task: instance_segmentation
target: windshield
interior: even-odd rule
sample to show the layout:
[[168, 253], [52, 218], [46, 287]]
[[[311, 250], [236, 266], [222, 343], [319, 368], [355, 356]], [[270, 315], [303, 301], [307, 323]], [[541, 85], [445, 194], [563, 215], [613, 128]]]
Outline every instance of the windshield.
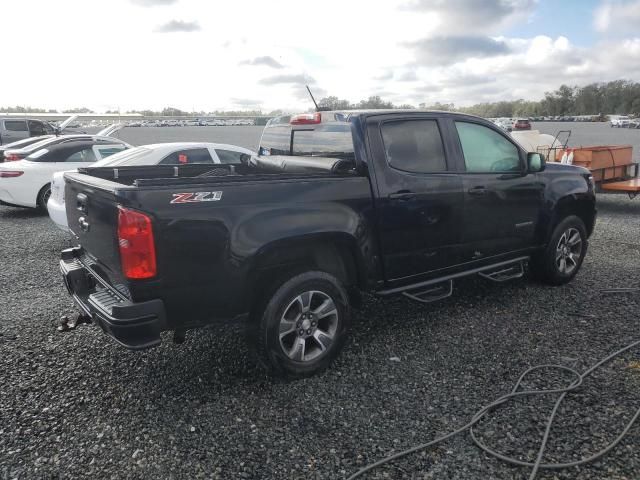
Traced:
[[126, 150], [112, 155], [91, 165], [93, 167], [118, 166], [127, 166], [146, 165], [153, 164], [150, 160], [150, 156], [154, 151], [145, 147], [137, 147], [132, 149]]

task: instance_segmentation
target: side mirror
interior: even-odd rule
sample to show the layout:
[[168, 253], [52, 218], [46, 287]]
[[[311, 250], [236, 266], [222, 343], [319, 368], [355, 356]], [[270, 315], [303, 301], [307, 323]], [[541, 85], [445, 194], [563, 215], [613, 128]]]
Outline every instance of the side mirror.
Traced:
[[536, 173], [541, 172], [545, 169], [546, 163], [545, 158], [542, 154], [535, 152], [529, 152], [527, 155], [527, 169], [528, 173]]

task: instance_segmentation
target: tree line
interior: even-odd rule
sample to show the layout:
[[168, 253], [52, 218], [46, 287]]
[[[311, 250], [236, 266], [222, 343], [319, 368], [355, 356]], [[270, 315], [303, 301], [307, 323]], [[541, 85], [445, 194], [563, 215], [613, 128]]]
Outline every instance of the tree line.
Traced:
[[[455, 111], [493, 118], [498, 117], [563, 116], [577, 115], [622, 114], [640, 115], [640, 83], [626, 80], [617, 80], [604, 83], [593, 83], [582, 87], [563, 85], [553, 92], [545, 92], [544, 97], [538, 101], [520, 100], [481, 103], [465, 107], [457, 107], [452, 103], [437, 103], [433, 104], [421, 103], [417, 107], [424, 109]], [[409, 104], [396, 105], [377, 96], [372, 96], [355, 103], [332, 95], [319, 99], [318, 106], [324, 109], [336, 110], [416, 108]], [[137, 113], [148, 117], [157, 116], [207, 116], [220, 115], [275, 116], [284, 114], [283, 110], [275, 110], [267, 112], [260, 110], [217, 110], [213, 112], [187, 112], [174, 107], [166, 107], [160, 111], [146, 110], [130, 110], [125, 113]], [[90, 109], [83, 107], [60, 111], [48, 109], [16, 106], [16, 107], [0, 107], [0, 111], [11, 113], [96, 113]], [[110, 110], [105, 113], [119, 114], [118, 110]]]
[[[499, 117], [560, 116], [612, 114], [640, 114], [640, 83], [624, 80], [618, 80], [604, 83], [593, 83], [582, 87], [562, 85], [556, 90], [552, 92], [546, 92], [541, 100], [535, 101], [528, 101], [523, 99], [485, 103], [481, 103], [465, 107], [457, 107], [452, 103], [443, 103], [437, 102], [433, 104], [420, 103], [418, 108], [435, 110], [456, 111], [492, 118]], [[318, 103], [319, 107], [333, 110], [412, 108], [416, 107], [406, 104], [397, 106], [390, 102], [386, 102], [378, 96], [372, 96], [365, 100], [355, 103], [333, 96], [329, 96], [321, 99]]]

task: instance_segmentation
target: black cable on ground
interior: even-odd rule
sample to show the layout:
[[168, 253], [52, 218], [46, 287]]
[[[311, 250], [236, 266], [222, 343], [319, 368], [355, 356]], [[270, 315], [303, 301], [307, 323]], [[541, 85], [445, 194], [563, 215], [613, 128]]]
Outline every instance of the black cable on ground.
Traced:
[[[473, 417], [470, 422], [458, 429], [424, 444], [413, 447], [380, 460], [365, 467], [349, 477], [348, 480], [353, 480], [376, 468], [398, 459], [441, 443], [459, 434], [468, 430], [472, 439], [477, 446], [488, 454], [512, 465], [528, 467], [532, 468], [529, 480], [534, 480], [540, 469], [547, 470], [555, 470], [579, 466], [592, 462], [601, 457], [617, 446], [628, 433], [640, 416], [640, 408], [615, 440], [608, 444], [605, 448], [590, 456], [577, 461], [562, 463], [543, 463], [543, 460], [553, 423], [560, 406], [567, 395], [581, 386], [585, 378], [590, 375], [596, 370], [616, 357], [640, 345], [640, 339], [625, 347], [620, 349], [601, 360], [584, 372], [580, 373], [569, 367], [558, 365], [542, 365], [529, 368], [521, 375], [510, 393], [481, 408]], [[475, 434], [473, 428], [485, 415], [511, 399], [519, 397], [551, 394], [560, 394], [547, 421], [546, 427], [535, 462], [525, 462], [493, 450], [480, 441]], [[567, 387], [555, 389], [525, 390], [519, 391], [520, 386], [527, 375], [534, 371], [548, 369], [560, 370], [572, 374], [575, 378]]]

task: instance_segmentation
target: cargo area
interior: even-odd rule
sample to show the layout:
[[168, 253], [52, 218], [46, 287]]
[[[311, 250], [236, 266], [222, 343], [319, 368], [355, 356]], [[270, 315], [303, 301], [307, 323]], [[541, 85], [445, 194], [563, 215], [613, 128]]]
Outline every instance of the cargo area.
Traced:
[[335, 176], [356, 175], [355, 161], [329, 157], [283, 156], [257, 156], [251, 158], [247, 164], [220, 164], [216, 165], [200, 164], [183, 165], [179, 166], [169, 165], [106, 167], [88, 167], [79, 169], [77, 172], [124, 185], [135, 186], [154, 186], [173, 183], [179, 178], [181, 183], [186, 183], [196, 184], [211, 178], [221, 181], [229, 181], [246, 180], [249, 176], [253, 180], [285, 178], [298, 178], [302, 176]]
[[638, 176], [640, 172], [640, 163], [634, 161], [632, 145], [601, 145], [597, 146], [583, 146], [575, 148], [566, 148], [557, 150], [555, 154], [556, 162], [569, 163], [589, 169], [592, 173], [594, 180], [600, 191], [611, 193], [626, 193], [633, 199], [640, 191], [640, 180]]

